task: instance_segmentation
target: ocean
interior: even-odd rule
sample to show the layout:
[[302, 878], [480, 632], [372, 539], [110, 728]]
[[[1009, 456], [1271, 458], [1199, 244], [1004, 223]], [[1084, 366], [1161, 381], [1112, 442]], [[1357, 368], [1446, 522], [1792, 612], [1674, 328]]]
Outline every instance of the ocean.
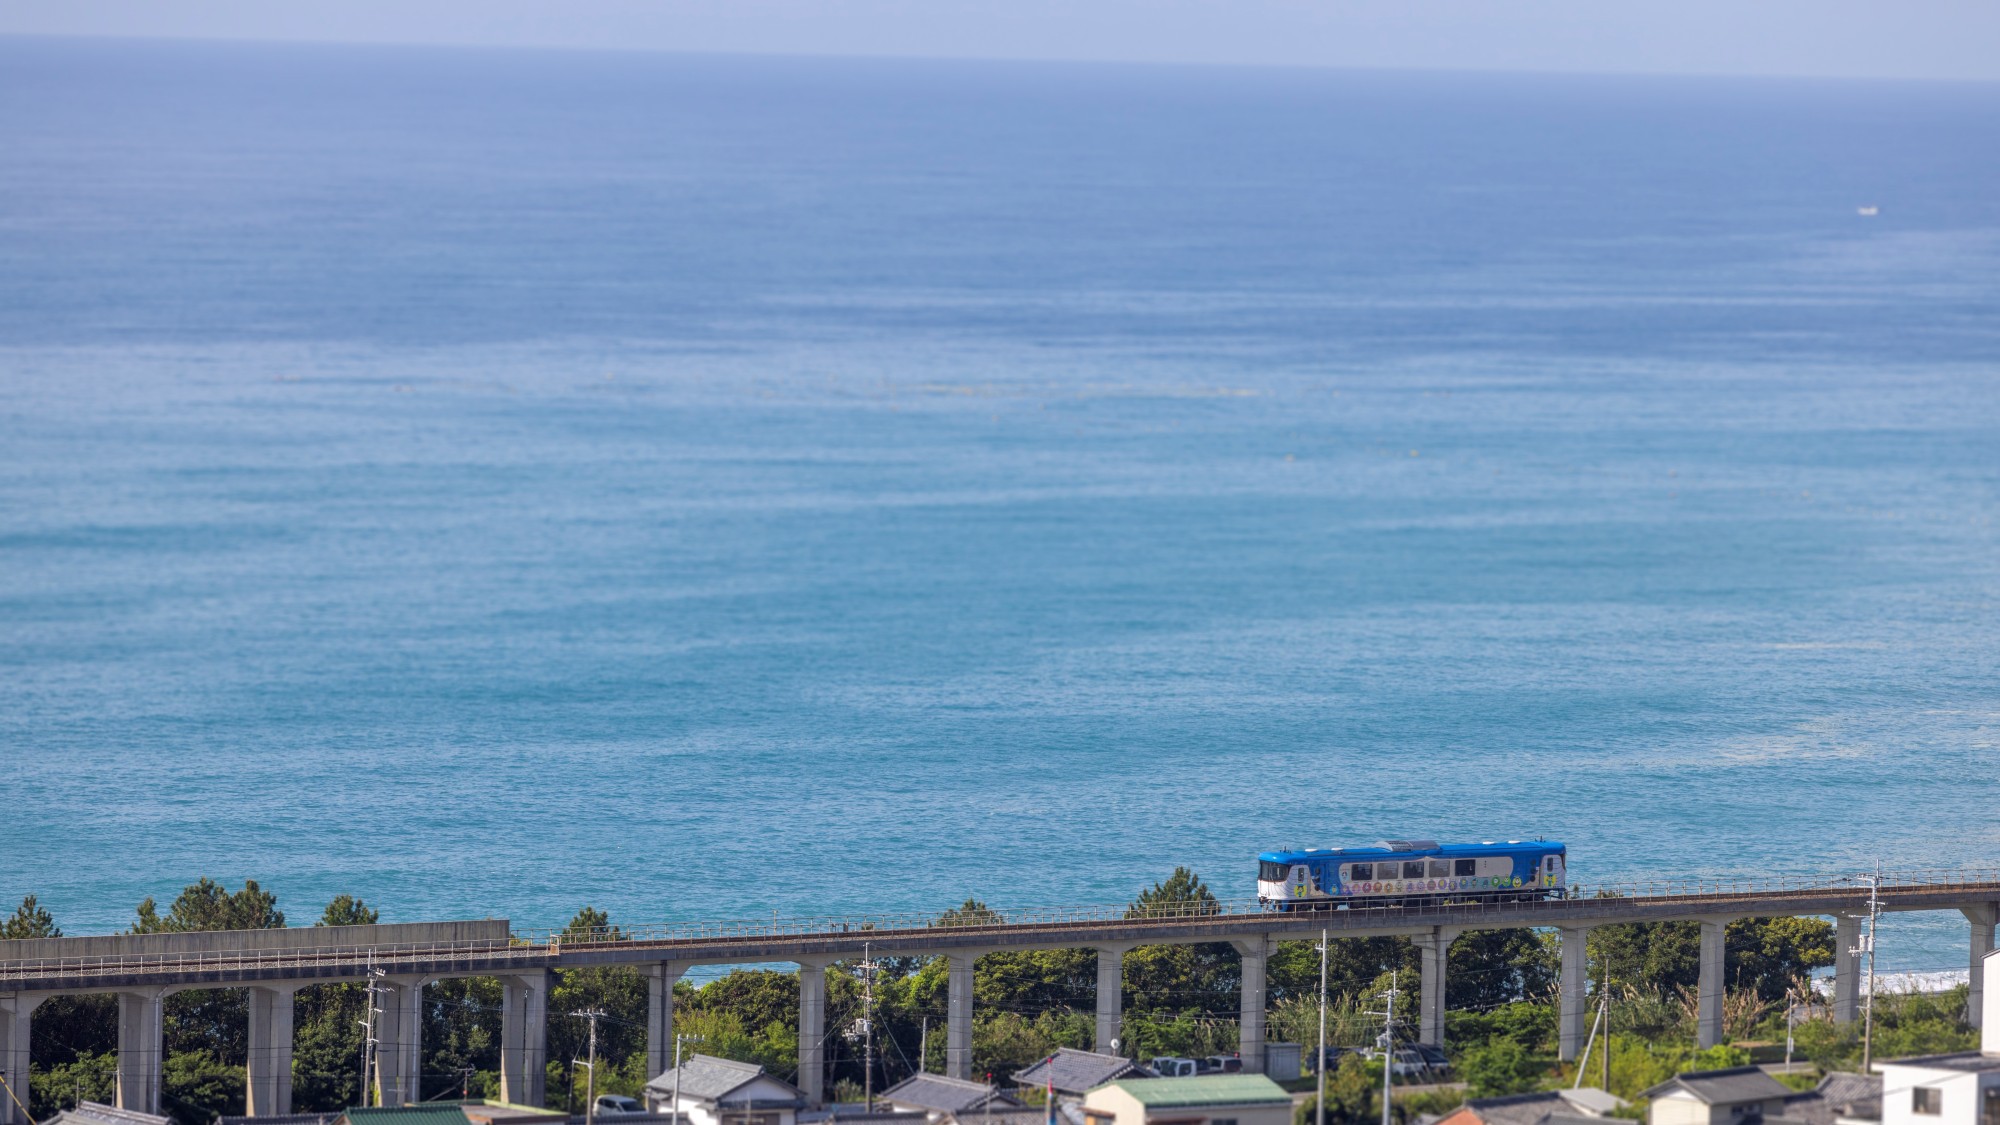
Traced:
[[[1872, 869], [2000, 869], [2000, 86], [1750, 79], [1487, 75], [13, 39], [0, 48], [0, 901], [36, 893], [69, 933], [109, 932], [198, 877], [260, 880], [297, 924], [349, 892], [396, 920], [494, 916], [546, 928], [590, 903], [624, 923], [1123, 901], [1184, 863], [1230, 900], [1253, 896], [1255, 852], [1402, 837], [1563, 839], [1579, 881], [1844, 875]], [[1880, 961], [1898, 971], [1964, 968], [1962, 919], [1893, 918]]]

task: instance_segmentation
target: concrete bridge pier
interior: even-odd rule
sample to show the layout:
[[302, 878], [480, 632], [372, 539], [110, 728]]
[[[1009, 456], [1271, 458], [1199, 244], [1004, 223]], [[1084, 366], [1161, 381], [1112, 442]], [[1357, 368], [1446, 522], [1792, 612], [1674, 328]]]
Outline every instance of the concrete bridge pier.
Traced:
[[30, 1041], [32, 1013], [49, 994], [31, 993], [0, 994], [0, 1077], [4, 1077], [11, 1096], [0, 1092], [0, 1125], [32, 1125], [22, 1107], [30, 1103]]
[[1837, 1024], [1853, 1023], [1859, 1016], [1860, 958], [1856, 951], [1862, 940], [1862, 916], [1843, 914], [1836, 916], [1836, 930], [1834, 956], [1834, 985], [1833, 1017]]
[[1561, 928], [1559, 932], [1560, 948], [1558, 1031], [1560, 1061], [1573, 1061], [1580, 1055], [1587, 1036], [1590, 1013], [1587, 994], [1587, 939], [1590, 928]]
[[953, 952], [948, 954], [948, 996], [946, 1066], [946, 1076], [967, 1080], [972, 1078], [972, 1033], [974, 966], [979, 954], [975, 952]]
[[1449, 948], [1462, 929], [1440, 926], [1413, 939], [1421, 954], [1420, 1020], [1420, 1042], [1442, 1047], [1445, 1041], [1445, 1015], [1447, 1000], [1447, 965]]
[[1265, 1070], [1265, 1028], [1267, 993], [1266, 971], [1271, 942], [1269, 934], [1231, 941], [1241, 956], [1240, 1032], [1239, 1051], [1245, 1073], [1263, 1074]]
[[1700, 924], [1700, 941], [1697, 1020], [1697, 1047], [1702, 1050], [1723, 1043], [1723, 1001], [1726, 984], [1725, 969], [1725, 938], [1727, 919], [1701, 919]]
[[378, 1104], [387, 1108], [420, 1103], [422, 1008], [424, 979], [419, 977], [392, 977], [376, 983], [374, 1024], [376, 1044], [373, 1081]]
[[163, 1056], [163, 1004], [166, 988], [154, 987], [117, 992], [118, 1020], [116, 1075], [116, 1107], [155, 1115], [159, 1113]]
[[1994, 950], [1996, 921], [2000, 919], [2000, 905], [1985, 903], [1961, 908], [1971, 927], [1968, 1021], [1973, 1028], [1982, 1028], [1985, 987], [1984, 976], [1987, 956]]
[[1122, 957], [1131, 947], [1116, 945], [1097, 947], [1096, 1019], [1094, 1048], [1097, 1053], [1113, 1053], [1112, 1042], [1122, 1036]]
[[674, 1026], [675, 986], [689, 967], [680, 962], [666, 961], [648, 967], [647, 1052], [647, 1080], [656, 1077], [674, 1065]]
[[799, 997], [798, 1085], [809, 1104], [816, 1107], [823, 1104], [825, 1068], [824, 1044], [827, 995], [827, 971], [832, 962], [828, 959], [803, 959], [798, 961]]
[[539, 1107], [545, 1102], [547, 1047], [546, 1007], [549, 981], [548, 970], [534, 970], [502, 977], [503, 1001], [501, 1054], [501, 1101]]
[[273, 982], [247, 989], [249, 1013], [248, 1026], [248, 1057], [246, 1071], [246, 1113], [251, 1116], [283, 1115], [292, 1113], [295, 992], [304, 982]]

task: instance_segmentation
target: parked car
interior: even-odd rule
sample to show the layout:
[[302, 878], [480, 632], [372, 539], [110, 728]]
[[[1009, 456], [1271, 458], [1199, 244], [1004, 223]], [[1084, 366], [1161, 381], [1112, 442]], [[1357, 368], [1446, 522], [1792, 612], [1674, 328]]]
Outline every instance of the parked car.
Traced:
[[643, 1114], [647, 1111], [635, 1098], [622, 1095], [608, 1094], [598, 1096], [595, 1100], [595, 1108], [597, 1116], [634, 1115]]
[[[1397, 1079], [1425, 1082], [1433, 1080], [1435, 1076], [1426, 1058], [1415, 1047], [1403, 1046], [1395, 1049], [1391, 1066], [1392, 1076]], [[1370, 1060], [1379, 1060], [1382, 1056], [1381, 1048], [1370, 1048], [1362, 1053]]]
[[1214, 1055], [1198, 1060], [1198, 1072], [1203, 1073], [1240, 1073], [1244, 1067], [1239, 1055]]
[[1447, 1080], [1452, 1070], [1450, 1060], [1442, 1049], [1432, 1044], [1418, 1043], [1413, 1048], [1421, 1057], [1425, 1065], [1437, 1081]]
[[1151, 1060], [1151, 1067], [1160, 1077], [1191, 1077], [1199, 1073], [1199, 1067], [1195, 1059], [1180, 1057], [1157, 1057]]
[[[1345, 1056], [1352, 1055], [1367, 1057], [1367, 1053], [1352, 1047], [1328, 1045], [1325, 1049], [1325, 1063], [1329, 1071], [1337, 1070]], [[1314, 1059], [1310, 1056], [1303, 1056], [1302, 1072], [1306, 1074], [1318, 1073]]]

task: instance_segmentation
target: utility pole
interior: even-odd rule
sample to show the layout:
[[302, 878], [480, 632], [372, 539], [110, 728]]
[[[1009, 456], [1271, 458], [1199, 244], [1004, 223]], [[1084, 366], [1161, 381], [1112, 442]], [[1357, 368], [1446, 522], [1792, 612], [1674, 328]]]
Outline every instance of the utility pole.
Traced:
[[1601, 1088], [1608, 1093], [1611, 1085], [1611, 1070], [1612, 1032], [1609, 1012], [1611, 997], [1609, 978], [1609, 965], [1607, 956], [1603, 974], [1601, 992], [1601, 1008], [1605, 1041], [1601, 1065]]
[[873, 1087], [872, 1024], [873, 986], [877, 965], [871, 958], [869, 943], [864, 943], [864, 956], [859, 966], [864, 990], [864, 1015], [861, 1027], [864, 1047], [864, 1113], [873, 1113]]
[[1326, 1091], [1326, 998], [1327, 990], [1329, 930], [1323, 928], [1321, 941], [1318, 949], [1320, 956], [1320, 975], [1318, 1001], [1318, 1044], [1315, 1069], [1317, 1077], [1317, 1087], [1315, 1125], [1326, 1125], [1325, 1101]]
[[366, 988], [366, 1007], [364, 1017], [361, 1021], [364, 1031], [361, 1047], [359, 1105], [366, 1108], [369, 1104], [369, 1077], [376, 1057], [375, 1020], [377, 1012], [377, 980], [386, 976], [385, 971], [374, 967], [372, 952], [369, 959], [368, 980]]
[[675, 1038], [674, 1075], [672, 1098], [672, 1125], [680, 1125], [679, 1106], [679, 1100], [681, 1069], [681, 1046], [684, 1041], [691, 1039], [696, 1039], [700, 1037], [676, 1033]]
[[922, 1019], [920, 1035], [920, 1048], [917, 1069], [918, 1073], [926, 1073], [928, 1026], [928, 1018], [926, 1014]]
[[1879, 891], [1881, 880], [1879, 865], [1877, 872], [1870, 877], [1869, 924], [1864, 943], [1867, 959], [1867, 984], [1864, 1002], [1863, 1075], [1871, 1073], [1872, 1051], [1872, 1013], [1876, 987], [1876, 933], [1880, 912]]
[[1392, 968], [1391, 987], [1386, 994], [1387, 1004], [1385, 1013], [1369, 1013], [1385, 1015], [1384, 1030], [1379, 1040], [1384, 1068], [1382, 1099], [1382, 1125], [1392, 1125], [1392, 1087], [1395, 1056], [1394, 1034], [1395, 1020], [1395, 999], [1398, 994], [1399, 968]]
[[595, 1008], [571, 1013], [570, 1015], [588, 1020], [589, 1028], [587, 1053], [588, 1057], [587, 1068], [586, 1119], [587, 1125], [595, 1125], [595, 1107], [594, 1084], [598, 1021], [606, 1014]]

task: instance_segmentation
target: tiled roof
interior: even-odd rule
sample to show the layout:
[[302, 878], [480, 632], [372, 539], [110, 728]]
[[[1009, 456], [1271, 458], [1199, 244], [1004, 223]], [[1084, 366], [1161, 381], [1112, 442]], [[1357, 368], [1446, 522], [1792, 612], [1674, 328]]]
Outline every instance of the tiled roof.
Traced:
[[2000, 1070], [2000, 1054], [1984, 1054], [1978, 1051], [1971, 1051], [1947, 1054], [1882, 1060], [1876, 1065], [1913, 1066], [1969, 1072], [1980, 1072]]
[[766, 1073], [761, 1065], [697, 1054], [684, 1061], [678, 1069], [666, 1070], [647, 1083], [647, 1091], [671, 1098], [677, 1091], [680, 1097], [720, 1103], [731, 1093], [762, 1077], [789, 1090], [794, 1097], [803, 1097], [795, 1086]]
[[1585, 1116], [1602, 1117], [1624, 1107], [1629, 1103], [1601, 1088], [1585, 1086], [1557, 1091], [1567, 1106], [1562, 1112], [1579, 1111]]
[[1559, 1093], [1551, 1091], [1466, 1100], [1463, 1107], [1487, 1125], [1536, 1125], [1552, 1114], [1568, 1108]]
[[1683, 1073], [1646, 1091], [1643, 1096], [1653, 1098], [1678, 1090], [1683, 1090], [1708, 1105], [1728, 1105], [1784, 1098], [1793, 1092], [1757, 1066], [1745, 1066], [1719, 1070]]
[[1837, 1072], [1826, 1075], [1815, 1090], [1791, 1095], [1785, 1099], [1784, 1115], [1808, 1122], [1812, 1125], [1833, 1125], [1839, 1117], [1868, 1118], [1880, 1119], [1881, 1076]]
[[917, 1073], [881, 1093], [881, 1099], [897, 1104], [916, 1107], [940, 1113], [961, 1113], [981, 1109], [990, 1103], [994, 1109], [1019, 1107], [1021, 1103], [989, 1084], [928, 1073]]
[[335, 1120], [344, 1120], [353, 1125], [462, 1125], [466, 1120], [462, 1106], [455, 1102], [445, 1102], [396, 1107], [353, 1107], [346, 1110]]
[[1130, 1059], [1061, 1047], [1054, 1055], [1013, 1074], [1012, 1079], [1020, 1085], [1030, 1087], [1046, 1087], [1050, 1081], [1049, 1070], [1053, 1066], [1053, 1085], [1058, 1092], [1079, 1095], [1113, 1080], [1130, 1076], [1143, 1076], [1151, 1073]]
[[66, 1125], [170, 1125], [170, 1119], [110, 1105], [85, 1100], [78, 1102], [74, 1108], [62, 1111], [45, 1121], [45, 1125], [60, 1122]]
[[879, 1102], [871, 1112], [861, 1103], [837, 1103], [818, 1109], [801, 1109], [795, 1116], [800, 1125], [836, 1125], [840, 1123], [853, 1122], [859, 1125], [923, 1125], [928, 1116], [921, 1110], [898, 1110]]
[[1149, 1108], [1159, 1108], [1276, 1103], [1291, 1104], [1291, 1095], [1266, 1076], [1258, 1074], [1222, 1074], [1177, 1078], [1126, 1078], [1109, 1083]]

